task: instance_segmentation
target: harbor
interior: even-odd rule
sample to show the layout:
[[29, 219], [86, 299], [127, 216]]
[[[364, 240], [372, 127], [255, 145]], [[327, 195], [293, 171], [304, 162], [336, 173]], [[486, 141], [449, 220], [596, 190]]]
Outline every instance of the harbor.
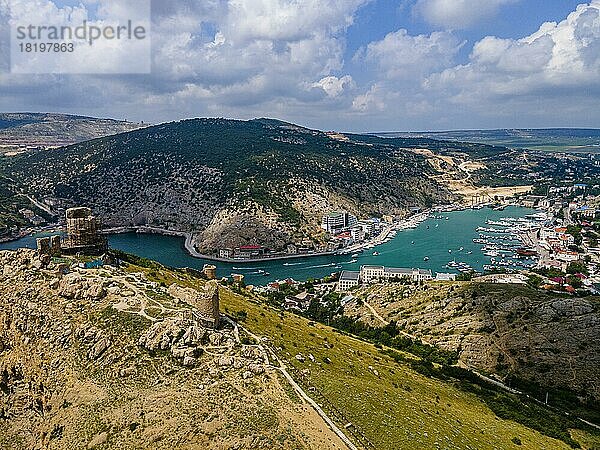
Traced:
[[[292, 278], [299, 281], [323, 277], [342, 270], [359, 270], [362, 265], [382, 265], [390, 267], [400, 267], [428, 269], [435, 273], [459, 273], [473, 270], [480, 271], [492, 267], [512, 267], [503, 265], [519, 262], [529, 263], [528, 259], [519, 259], [512, 256], [520, 246], [515, 236], [523, 232], [532, 219], [526, 216], [538, 213], [532, 209], [511, 206], [500, 212], [489, 208], [450, 211], [438, 209], [418, 214], [390, 228], [375, 239], [358, 247], [345, 248], [344, 254], [316, 256], [309, 258], [296, 258], [248, 263], [238, 262], [216, 262], [218, 277], [230, 277], [232, 273], [244, 274], [246, 284], [265, 285], [272, 281]], [[213, 261], [193, 257], [185, 250], [185, 237], [154, 234], [124, 233], [107, 236], [111, 248], [154, 259], [170, 267], [189, 267], [199, 269]], [[0, 245], [1, 249], [25, 247], [35, 248], [35, 236], [28, 236], [20, 240]], [[512, 223], [511, 227], [491, 224], [487, 221]], [[484, 252], [498, 252], [498, 256], [489, 256]], [[512, 250], [511, 256], [500, 251]]]

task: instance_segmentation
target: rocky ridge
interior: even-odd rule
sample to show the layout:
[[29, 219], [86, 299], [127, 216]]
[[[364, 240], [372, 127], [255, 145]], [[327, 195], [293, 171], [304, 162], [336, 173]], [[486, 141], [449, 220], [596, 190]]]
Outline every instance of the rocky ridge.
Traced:
[[[195, 234], [195, 245], [204, 253], [218, 253], [218, 249], [249, 244], [257, 244], [282, 251], [291, 243], [299, 244], [307, 238], [321, 243], [320, 223], [322, 214], [343, 208], [361, 217], [386, 214], [404, 215], [411, 206], [426, 206], [455, 199], [448, 190], [430, 177], [436, 172], [422, 156], [400, 147], [401, 143], [372, 137], [337, 139], [325, 133], [269, 119], [242, 121], [218, 119], [193, 119], [150, 127], [54, 150], [25, 155], [6, 162], [4, 168], [11, 191], [26, 192], [40, 201], [49, 201], [59, 216], [62, 208], [77, 204], [91, 206], [108, 227], [147, 226]], [[433, 145], [431, 141], [410, 140], [401, 144], [420, 146]]]
[[346, 307], [346, 314], [360, 317], [375, 327], [382, 324], [362, 302], [367, 302], [386, 321], [394, 320], [402, 330], [447, 350], [458, 352], [460, 363], [468, 367], [496, 375], [502, 379], [510, 375], [546, 386], [573, 390], [590, 399], [600, 400], [600, 355], [597, 350], [600, 346], [600, 301], [599, 297], [577, 298], [555, 296], [524, 287], [509, 285], [433, 283], [421, 286], [379, 285], [358, 292], [356, 301]]
[[[149, 280], [141, 273], [131, 273], [121, 268], [109, 266], [90, 270], [81, 269], [76, 261], [45, 264], [29, 249], [0, 253], [0, 448], [20, 449], [143, 448], [149, 445], [153, 448], [195, 448], [338, 448], [337, 436], [321, 429], [322, 423], [312, 410], [291, 400], [281, 379], [260, 347], [248, 338], [242, 343], [237, 325], [229, 319], [216, 331], [195, 321], [194, 307], [169, 295], [167, 288]], [[185, 286], [190, 282], [183, 278], [175, 281]]]
[[24, 147], [49, 147], [63, 146], [111, 135], [130, 131], [141, 127], [142, 125], [124, 121], [109, 119], [104, 119], [64, 114], [40, 113], [1, 113], [0, 118], [0, 150], [22, 149]]

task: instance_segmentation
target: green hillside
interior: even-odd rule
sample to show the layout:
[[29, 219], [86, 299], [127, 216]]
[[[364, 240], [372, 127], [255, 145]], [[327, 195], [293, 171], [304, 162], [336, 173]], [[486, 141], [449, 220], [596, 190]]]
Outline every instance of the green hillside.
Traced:
[[[201, 240], [207, 252], [218, 246], [244, 244], [248, 233], [262, 244], [279, 248], [308, 236], [318, 223], [321, 214], [332, 209], [345, 208], [359, 215], [376, 215], [405, 212], [409, 206], [426, 206], [452, 198], [451, 194], [428, 177], [435, 172], [424, 158], [383, 139], [339, 139], [324, 133], [269, 119], [242, 121], [219, 119], [195, 119], [165, 124], [86, 142], [52, 151], [34, 153], [3, 161], [3, 172], [13, 181], [12, 188], [25, 190], [40, 199], [51, 197], [68, 203], [90, 205], [111, 225], [152, 225], [178, 230], [204, 233]], [[211, 223], [219, 214], [245, 218], [238, 221]], [[416, 140], [414, 145], [427, 145]]]
[[[46, 448], [54, 450], [90, 448], [135, 449], [249, 448], [339, 450], [345, 446], [317, 412], [317, 406], [361, 449], [538, 449], [599, 448], [600, 433], [577, 419], [522, 396], [510, 394], [453, 365], [451, 355], [427, 349], [417, 342], [400, 347], [398, 336], [388, 341], [395, 349], [372, 343], [267, 305], [265, 297], [233, 285], [209, 283], [195, 271], [168, 269], [154, 262], [116, 252], [113, 256], [122, 261], [94, 269], [81, 269], [77, 263], [90, 258], [61, 258], [44, 262], [31, 250], [0, 252], [0, 261], [5, 269], [0, 275], [0, 449]], [[218, 330], [204, 327], [198, 318], [200, 297], [218, 292], [222, 323]], [[374, 330], [358, 333], [365, 339], [375, 335]], [[376, 331], [380, 339], [391, 328]]]
[[[600, 443], [600, 433], [559, 413], [481, 382], [461, 371], [437, 370], [435, 363], [430, 372], [422, 370], [429, 365], [414, 354], [377, 346], [298, 316], [267, 306], [263, 297], [252, 294], [236, 292], [223, 288], [221, 292], [222, 311], [241, 321], [241, 325], [262, 339], [263, 343], [290, 366], [297, 381], [312, 395], [322, 408], [347, 430], [356, 443], [368, 448], [385, 449], [481, 449], [516, 448], [539, 449], [596, 448]], [[142, 269], [157, 282], [172, 283], [172, 274], [155, 267]], [[199, 282], [189, 277], [191, 286]], [[303, 355], [304, 361], [299, 361], [295, 355]]]

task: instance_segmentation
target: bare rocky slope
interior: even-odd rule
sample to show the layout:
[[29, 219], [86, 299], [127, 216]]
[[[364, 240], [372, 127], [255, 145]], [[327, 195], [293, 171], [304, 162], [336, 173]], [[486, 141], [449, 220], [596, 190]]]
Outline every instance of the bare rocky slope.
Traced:
[[[149, 281], [142, 273], [131, 273], [112, 267], [86, 271], [73, 268], [68, 275], [60, 275], [65, 267], [54, 264], [44, 267], [33, 251], [0, 252], [0, 449], [173, 449], [226, 448], [339, 449], [344, 445], [312, 409], [302, 402], [275, 369], [271, 367], [260, 348], [247, 337], [242, 344], [233, 326], [226, 323], [216, 332], [188, 318], [193, 307], [169, 295], [166, 288]], [[187, 284], [183, 276], [172, 283]]]
[[117, 120], [96, 118], [64, 114], [44, 113], [0, 113], [0, 149], [8, 151], [22, 147], [52, 147], [68, 145], [106, 136], [125, 132], [140, 128], [140, 124]]
[[[171, 270], [150, 261], [120, 254], [125, 260], [118, 267], [106, 265], [96, 269], [82, 269], [79, 264], [87, 258], [40, 260], [32, 250], [0, 252], [0, 449], [87, 449], [342, 449], [346, 446], [284, 375], [291, 376], [359, 448], [410, 450], [417, 448], [488, 449], [509, 448], [568, 449], [570, 445], [593, 450], [600, 442], [600, 433], [582, 422], [481, 382], [446, 367], [447, 375], [424, 372], [426, 361], [416, 355], [380, 347], [295, 315], [268, 306], [259, 294], [209, 282], [186, 270]], [[222, 325], [217, 331], [206, 327], [196, 308], [219, 292]]]
[[[508, 380], [532, 382], [542, 387], [533, 390], [545, 394], [544, 387], [574, 391], [582, 398], [598, 402], [600, 398], [600, 297], [574, 298], [544, 293], [523, 286], [470, 283], [442, 284], [438, 283], [422, 286], [406, 286], [398, 284], [386, 286], [374, 286], [356, 293], [359, 300], [346, 308], [346, 314], [359, 316], [374, 325], [381, 325], [381, 320], [395, 321], [402, 330], [450, 351], [456, 351], [462, 364]], [[377, 318], [363, 302], [368, 303], [381, 317]]]
[[[142, 127], [143, 125], [123, 121], [62, 114], [46, 113], [0, 113], [0, 166], [13, 162], [13, 158], [32, 152], [73, 144], [93, 139], [130, 131]], [[50, 222], [53, 218], [52, 214], [47, 211], [47, 207], [34, 201], [26, 195], [28, 188], [14, 186], [12, 179], [5, 177], [5, 173], [0, 168], [0, 239], [19, 236], [19, 229], [31, 225], [29, 218], [23, 211], [32, 212], [43, 220]]]

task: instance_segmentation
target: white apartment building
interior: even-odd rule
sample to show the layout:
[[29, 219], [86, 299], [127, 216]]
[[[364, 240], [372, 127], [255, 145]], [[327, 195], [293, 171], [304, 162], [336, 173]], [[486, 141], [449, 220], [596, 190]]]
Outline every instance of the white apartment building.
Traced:
[[368, 283], [379, 281], [388, 281], [392, 279], [407, 278], [411, 279], [414, 281], [425, 281], [432, 280], [433, 276], [431, 270], [412, 268], [389, 268], [382, 266], [362, 266], [360, 273], [361, 282]]
[[356, 271], [343, 271], [340, 276], [336, 290], [342, 292], [348, 291], [353, 288], [360, 284], [360, 272]]
[[326, 215], [322, 219], [322, 228], [329, 233], [335, 233], [347, 228], [350, 228], [354, 226], [358, 223], [356, 216], [351, 214], [346, 211], [341, 211], [337, 212], [333, 212]]
[[361, 267], [360, 271], [342, 271], [336, 289], [339, 292], [346, 292], [354, 287], [364, 283], [386, 282], [397, 279], [410, 279], [414, 281], [426, 281], [433, 280], [433, 276], [431, 270], [409, 268], [387, 268], [383, 266], [376, 266], [366, 265]]

